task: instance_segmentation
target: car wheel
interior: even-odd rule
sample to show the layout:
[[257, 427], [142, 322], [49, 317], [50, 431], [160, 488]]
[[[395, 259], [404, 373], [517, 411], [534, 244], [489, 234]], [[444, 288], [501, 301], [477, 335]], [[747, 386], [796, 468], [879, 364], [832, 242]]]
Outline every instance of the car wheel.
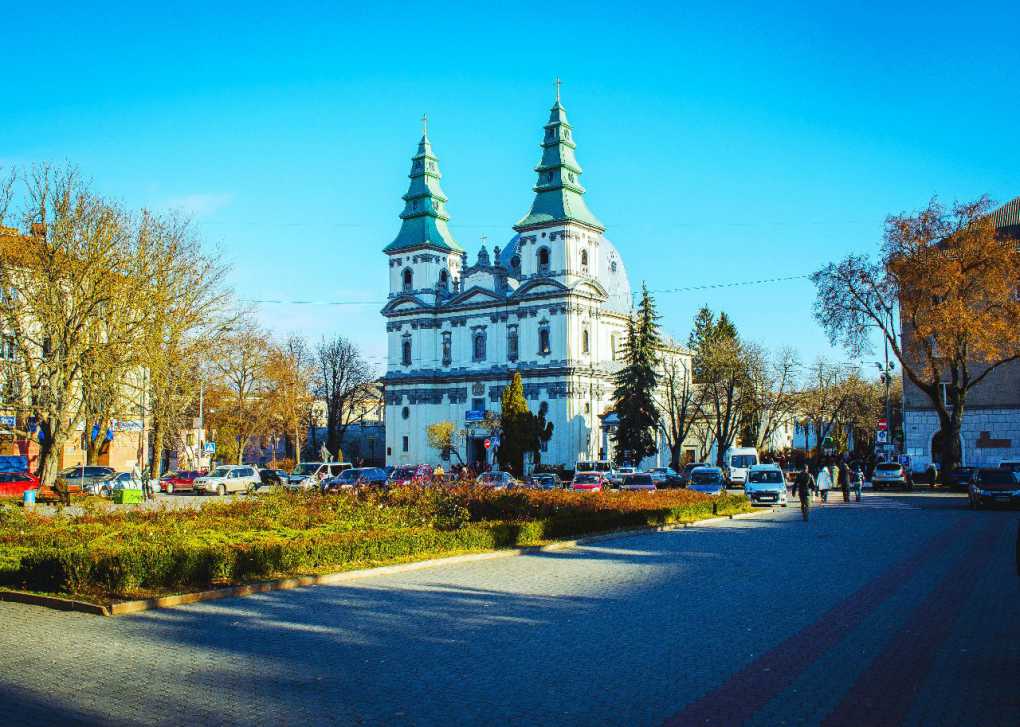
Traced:
[[226, 493], [226, 488], [224, 484], [219, 484], [217, 487], [217, 495], [220, 496], [224, 496]]
[[174, 488], [173, 484], [168, 483], [166, 486], [166, 491], [165, 489], [166, 494], [171, 495], [174, 493]]

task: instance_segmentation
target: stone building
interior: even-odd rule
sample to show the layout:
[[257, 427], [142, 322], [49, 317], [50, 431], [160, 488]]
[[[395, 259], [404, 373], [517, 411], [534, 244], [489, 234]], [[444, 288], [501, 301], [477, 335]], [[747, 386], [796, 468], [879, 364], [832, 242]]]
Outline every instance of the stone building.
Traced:
[[[997, 466], [1001, 460], [1020, 458], [1020, 361], [1014, 361], [993, 371], [969, 393], [961, 430], [961, 447], [964, 464], [970, 466]], [[916, 470], [924, 469], [931, 461], [939, 462], [941, 455], [941, 435], [939, 418], [928, 397], [904, 376], [903, 396], [905, 453], [911, 457], [911, 467]], [[993, 218], [1001, 235], [1020, 240], [1020, 196], [994, 211]], [[981, 367], [974, 366], [978, 373]]]

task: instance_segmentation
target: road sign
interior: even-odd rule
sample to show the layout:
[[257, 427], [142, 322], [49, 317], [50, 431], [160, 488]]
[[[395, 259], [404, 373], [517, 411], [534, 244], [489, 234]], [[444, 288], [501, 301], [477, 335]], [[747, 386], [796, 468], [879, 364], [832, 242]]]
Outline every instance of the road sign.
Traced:
[[492, 448], [499, 448], [501, 441], [499, 435], [495, 435], [490, 438]]
[[484, 440], [484, 445], [485, 449], [489, 449], [491, 446], [491, 440], [487, 438], [487, 439]]
[[878, 423], [877, 430], [884, 431], [888, 430], [888, 419], [884, 418], [878, 418]]
[[210, 442], [205, 443], [203, 450], [205, 454], [215, 454], [216, 450], [216, 446], [215, 442]]
[[880, 444], [885, 444], [888, 440], [888, 432], [885, 430], [879, 430], [876, 434], [876, 442]]

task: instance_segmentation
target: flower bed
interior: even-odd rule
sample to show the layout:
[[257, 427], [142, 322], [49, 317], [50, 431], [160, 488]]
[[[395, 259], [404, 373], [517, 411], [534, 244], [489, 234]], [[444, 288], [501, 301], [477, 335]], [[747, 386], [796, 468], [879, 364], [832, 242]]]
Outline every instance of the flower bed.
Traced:
[[325, 496], [312, 493], [275, 493], [228, 502], [210, 502], [198, 510], [116, 511], [101, 507], [79, 517], [40, 515], [0, 504], [0, 586], [71, 595], [105, 601], [242, 583], [273, 577], [350, 569], [457, 553], [534, 545], [557, 539], [624, 528], [691, 522], [718, 514], [733, 514], [751, 509], [743, 496], [710, 497], [685, 490], [668, 490], [655, 493], [587, 493], [517, 490], [502, 493], [476, 487], [452, 488], [396, 488], [387, 492], [368, 490]]

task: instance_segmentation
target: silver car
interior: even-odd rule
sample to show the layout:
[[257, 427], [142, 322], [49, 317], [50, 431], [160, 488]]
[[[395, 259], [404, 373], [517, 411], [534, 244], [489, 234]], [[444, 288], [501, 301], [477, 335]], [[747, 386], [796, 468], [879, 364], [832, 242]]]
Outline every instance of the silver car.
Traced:
[[786, 507], [788, 503], [788, 493], [784, 473], [778, 465], [770, 464], [754, 465], [748, 469], [744, 492], [753, 505], [779, 505]]

